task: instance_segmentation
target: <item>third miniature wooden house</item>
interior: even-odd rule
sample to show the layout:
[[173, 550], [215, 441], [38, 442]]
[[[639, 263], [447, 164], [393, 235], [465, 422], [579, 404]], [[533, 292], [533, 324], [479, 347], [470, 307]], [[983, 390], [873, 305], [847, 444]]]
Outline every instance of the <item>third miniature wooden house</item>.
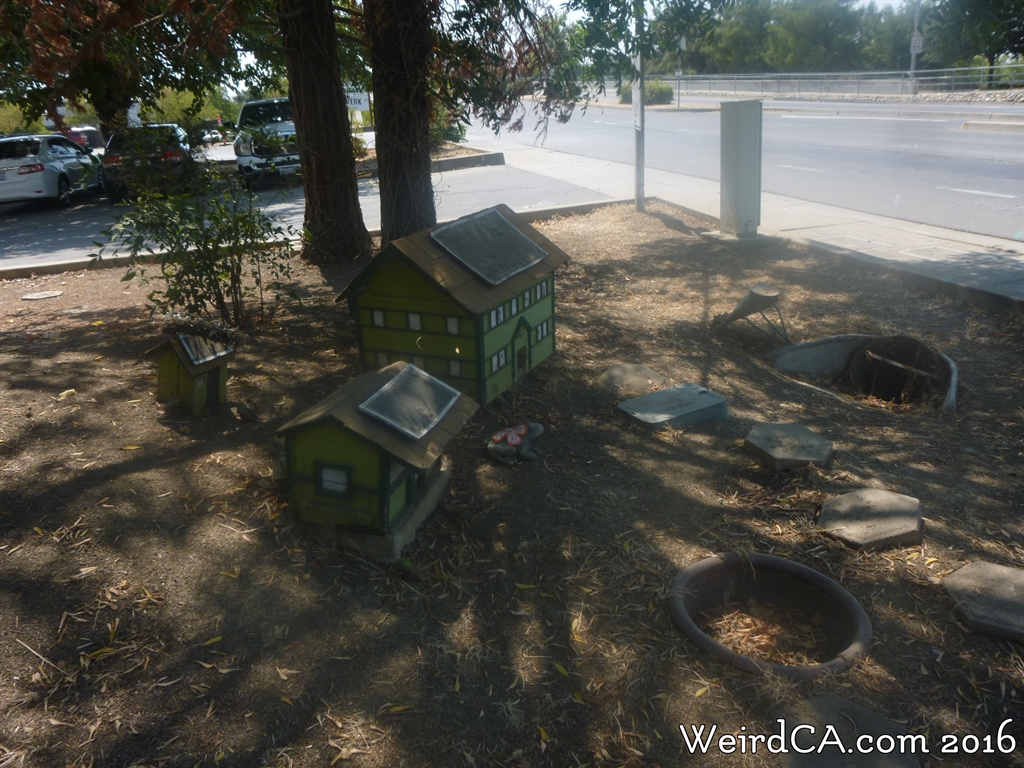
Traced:
[[570, 257], [506, 206], [501, 205], [389, 243], [337, 299], [346, 299], [357, 325], [361, 359], [368, 368], [379, 368], [397, 361], [408, 361], [480, 402], [490, 402], [554, 352], [554, 270]]
[[158, 374], [157, 401], [165, 403], [183, 402], [193, 417], [201, 416], [207, 409], [227, 401], [228, 362], [234, 359], [235, 350], [220, 342], [194, 335], [179, 334], [148, 351], [148, 355], [156, 356], [158, 361]]

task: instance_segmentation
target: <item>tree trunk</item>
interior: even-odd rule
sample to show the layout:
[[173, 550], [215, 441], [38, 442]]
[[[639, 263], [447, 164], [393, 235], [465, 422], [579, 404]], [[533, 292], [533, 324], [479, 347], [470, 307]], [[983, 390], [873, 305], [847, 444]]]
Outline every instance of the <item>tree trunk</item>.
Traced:
[[361, 213], [347, 104], [339, 66], [336, 31], [331, 0], [277, 0], [290, 86], [290, 95], [299, 148], [305, 203], [303, 256], [314, 263], [338, 262], [371, 255], [371, 243]]
[[370, 51], [373, 89], [377, 156], [380, 186], [382, 242], [386, 243], [435, 224], [436, 220], [431, 174], [430, 142], [429, 137], [431, 105], [428, 82], [428, 72], [433, 44], [431, 31], [437, 12], [435, 0], [365, 0], [364, 5], [366, 35]]

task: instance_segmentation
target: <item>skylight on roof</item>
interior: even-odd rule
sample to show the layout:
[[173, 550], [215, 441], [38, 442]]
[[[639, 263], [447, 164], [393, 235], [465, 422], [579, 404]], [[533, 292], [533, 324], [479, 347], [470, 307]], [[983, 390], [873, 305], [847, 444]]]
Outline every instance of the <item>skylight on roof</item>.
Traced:
[[432, 238], [456, 259], [490, 285], [499, 285], [511, 277], [533, 266], [548, 256], [547, 252], [527, 237], [497, 210], [491, 209], [459, 220], [439, 228], [430, 234]]
[[220, 342], [203, 337], [179, 334], [179, 340], [187, 353], [193, 365], [200, 365], [231, 353], [233, 349]]
[[418, 440], [428, 433], [444, 416], [460, 396], [459, 391], [412, 365], [408, 366], [358, 407], [360, 411], [384, 422], [410, 437]]

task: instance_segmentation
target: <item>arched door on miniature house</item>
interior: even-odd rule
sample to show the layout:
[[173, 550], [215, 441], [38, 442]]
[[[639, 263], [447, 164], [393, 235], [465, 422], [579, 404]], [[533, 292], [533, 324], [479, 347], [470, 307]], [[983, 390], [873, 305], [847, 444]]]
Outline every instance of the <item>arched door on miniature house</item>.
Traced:
[[519, 322], [512, 341], [512, 356], [514, 379], [517, 381], [530, 370], [530, 336], [531, 328], [524, 318]]

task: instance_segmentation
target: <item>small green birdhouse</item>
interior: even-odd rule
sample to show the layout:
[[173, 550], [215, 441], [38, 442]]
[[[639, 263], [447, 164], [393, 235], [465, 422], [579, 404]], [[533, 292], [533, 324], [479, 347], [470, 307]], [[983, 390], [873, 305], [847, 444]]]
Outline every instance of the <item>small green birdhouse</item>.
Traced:
[[164, 403], [180, 402], [185, 404], [193, 417], [201, 416], [207, 409], [227, 401], [227, 364], [235, 357], [235, 350], [219, 342], [198, 336], [179, 334], [148, 351], [147, 355], [156, 356], [158, 369], [157, 401]]
[[346, 299], [357, 325], [360, 355], [366, 368], [377, 368], [399, 361], [409, 362], [480, 402], [489, 403], [555, 351], [554, 270], [570, 257], [507, 207], [502, 205], [388, 243], [336, 300]]
[[286, 468], [289, 502], [302, 521], [338, 527], [349, 534], [348, 541], [377, 559], [393, 561], [436, 505], [448, 481], [448, 472], [442, 470], [441, 459], [445, 447], [478, 409], [478, 404], [443, 382], [406, 363], [398, 362], [377, 371], [360, 375], [277, 430], [285, 439]]

